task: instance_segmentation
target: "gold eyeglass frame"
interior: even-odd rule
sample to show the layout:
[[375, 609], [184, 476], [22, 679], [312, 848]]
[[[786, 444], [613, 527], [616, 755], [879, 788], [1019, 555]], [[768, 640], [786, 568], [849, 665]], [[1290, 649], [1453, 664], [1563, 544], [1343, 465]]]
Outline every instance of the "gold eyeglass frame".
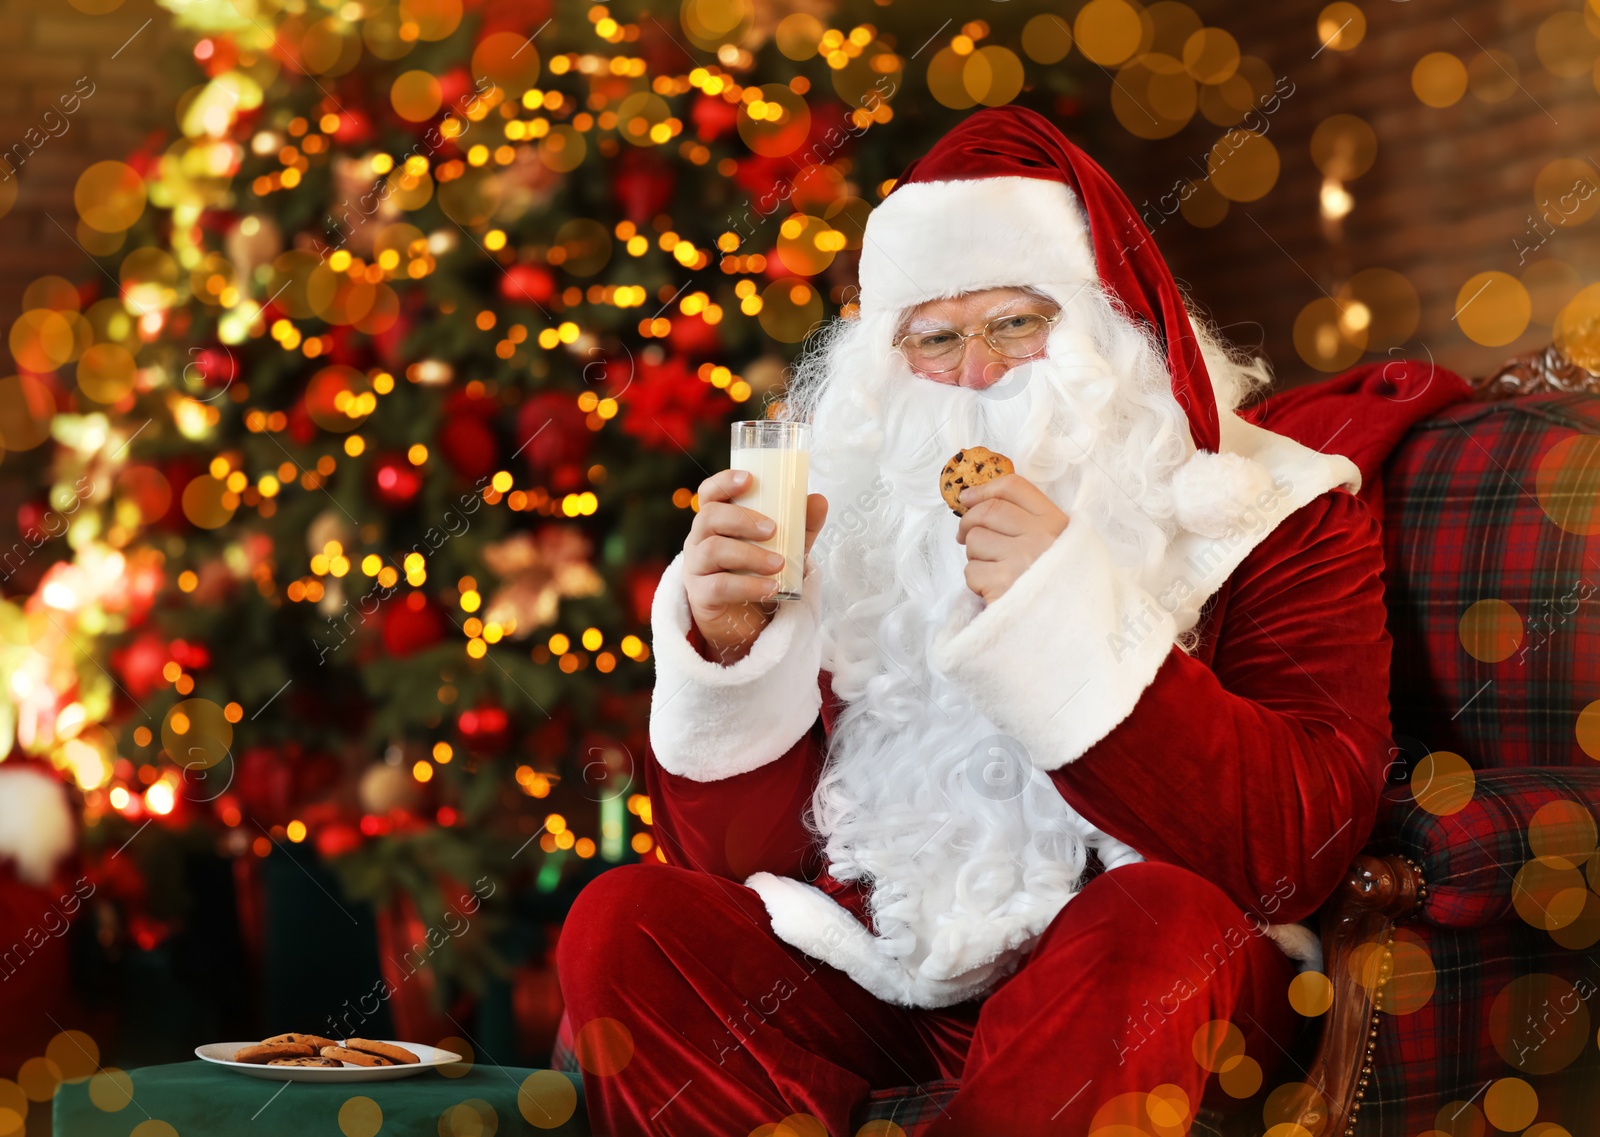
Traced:
[[[1058, 310], [1055, 314], [1047, 316], [1038, 312], [1013, 312], [993, 317], [979, 330], [971, 332], [962, 332], [954, 328], [937, 329], [932, 333], [907, 333], [892, 341], [890, 350], [899, 351], [913, 369], [928, 374], [946, 374], [958, 370], [964, 360], [967, 341], [971, 338], [981, 336], [993, 351], [1008, 359], [1029, 359], [1034, 353], [1023, 356], [1010, 356], [998, 346], [991, 337], [993, 327], [1002, 321], [1022, 316], [1036, 316], [1046, 321], [1046, 338], [1063, 313]], [[902, 343], [913, 334], [953, 334], [961, 340], [960, 350], [956, 352], [953, 365], [938, 371], [915, 367], [901, 347]]]

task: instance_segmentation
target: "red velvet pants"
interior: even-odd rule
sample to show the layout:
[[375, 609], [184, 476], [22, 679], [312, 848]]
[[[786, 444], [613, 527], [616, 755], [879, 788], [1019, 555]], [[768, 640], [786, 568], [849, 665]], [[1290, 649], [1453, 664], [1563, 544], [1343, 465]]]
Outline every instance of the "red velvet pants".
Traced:
[[1174, 1084], [1186, 1093], [1191, 1115], [1211, 1083], [1210, 1101], [1227, 1101], [1193, 1053], [1195, 1032], [1210, 1020], [1231, 1020], [1243, 1034], [1245, 1050], [1271, 1079], [1298, 1027], [1286, 995], [1294, 966], [1216, 886], [1183, 868], [1142, 862], [1100, 874], [1055, 918], [1019, 969], [983, 1000], [937, 1010], [907, 1009], [880, 1001], [843, 974], [778, 940], [757, 894], [736, 881], [672, 866], [628, 865], [605, 872], [580, 892], [558, 943], [558, 973], [585, 1070], [587, 1104], [595, 1137], [740, 1137], [799, 1112], [818, 1119], [831, 1137], [855, 1137], [849, 1118], [871, 1090], [959, 1077], [962, 1087], [927, 1131], [928, 1137], [977, 1137], [983, 1135], [1083, 1137], [1102, 1106], [1123, 1094]]

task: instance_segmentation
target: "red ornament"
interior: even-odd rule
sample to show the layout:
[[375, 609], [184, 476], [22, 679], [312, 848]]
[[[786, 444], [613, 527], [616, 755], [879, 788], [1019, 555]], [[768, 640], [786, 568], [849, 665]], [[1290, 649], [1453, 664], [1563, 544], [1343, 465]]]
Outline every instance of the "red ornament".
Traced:
[[350, 146], [359, 145], [371, 140], [374, 135], [371, 118], [362, 111], [350, 108], [347, 104], [339, 113], [339, 123], [334, 133], [335, 140], [344, 145]]
[[639, 372], [621, 400], [623, 408], [622, 430], [648, 447], [676, 452], [692, 445], [696, 424], [716, 418], [719, 411], [718, 392], [689, 369], [681, 357], [674, 356], [659, 365], [641, 364]]
[[701, 94], [695, 101], [690, 113], [690, 118], [696, 128], [697, 138], [702, 142], [713, 142], [736, 126], [739, 111], [737, 105], [717, 96], [709, 96]]
[[436, 438], [438, 448], [452, 468], [465, 479], [473, 482], [499, 469], [498, 442], [493, 432], [481, 417], [470, 414], [461, 414], [447, 421], [440, 429]]
[[667, 208], [672, 199], [677, 178], [672, 167], [652, 152], [630, 148], [617, 161], [612, 187], [613, 197], [618, 209], [637, 225], [642, 225]]
[[625, 577], [627, 594], [635, 623], [645, 625], [650, 623], [654, 596], [661, 576], [666, 566], [657, 558], [628, 570]]
[[577, 407], [575, 397], [566, 393], [542, 392], [529, 396], [519, 408], [517, 416], [517, 441], [523, 446], [522, 455], [535, 478], [546, 478], [555, 466], [580, 463], [588, 456], [594, 434], [585, 426], [586, 414]]
[[373, 466], [372, 479], [374, 495], [386, 505], [398, 508], [411, 504], [419, 494], [423, 479], [421, 473], [402, 455], [385, 455]]
[[460, 713], [457, 724], [460, 735], [469, 749], [482, 753], [494, 752], [503, 748], [509, 733], [509, 718], [503, 707], [486, 703]]
[[507, 303], [544, 306], [550, 303], [556, 295], [557, 290], [555, 277], [549, 270], [541, 266], [518, 263], [507, 268], [501, 277], [499, 285], [499, 294]]
[[306, 410], [303, 400], [295, 402], [288, 411], [288, 431], [292, 440], [301, 445], [307, 445], [316, 437], [317, 427]]
[[352, 852], [361, 846], [363, 842], [362, 834], [355, 826], [343, 821], [337, 821], [327, 824], [318, 830], [315, 839], [315, 846], [319, 855], [324, 859], [332, 859]]
[[110, 652], [112, 667], [120, 677], [123, 685], [134, 699], [142, 699], [157, 689], [164, 680], [162, 672], [171, 655], [162, 638], [153, 632], [146, 632], [124, 647]]
[[230, 386], [237, 376], [237, 363], [231, 351], [223, 345], [216, 345], [191, 350], [189, 363], [185, 369], [185, 378], [198, 379], [209, 389], [224, 389]]
[[[704, 358], [718, 354], [721, 348], [720, 337], [715, 325], [706, 322], [700, 314], [689, 316], [680, 313], [672, 319], [667, 342], [675, 352], [691, 358]], [[771, 261], [778, 261], [778, 257], [772, 257]]]
[[397, 657], [407, 656], [441, 641], [445, 635], [443, 618], [422, 592], [412, 591], [402, 601], [386, 604], [387, 614], [383, 620], [382, 637], [385, 648], [390, 655]]
[[202, 644], [189, 642], [183, 639], [174, 639], [170, 646], [170, 657], [187, 671], [195, 671], [208, 667], [211, 662], [211, 656], [207, 647]]

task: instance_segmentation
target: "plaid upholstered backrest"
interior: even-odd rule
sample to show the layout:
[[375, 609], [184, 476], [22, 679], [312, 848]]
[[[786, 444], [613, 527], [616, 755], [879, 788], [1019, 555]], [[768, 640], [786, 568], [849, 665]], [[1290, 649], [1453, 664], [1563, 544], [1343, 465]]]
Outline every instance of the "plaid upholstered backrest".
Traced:
[[1477, 768], [1588, 765], [1600, 760], [1600, 394], [1545, 393], [1492, 402], [1459, 404], [1416, 426], [1388, 460], [1383, 481], [1387, 603], [1393, 644], [1392, 719], [1397, 745], [1413, 763], [1431, 750], [1453, 750]]

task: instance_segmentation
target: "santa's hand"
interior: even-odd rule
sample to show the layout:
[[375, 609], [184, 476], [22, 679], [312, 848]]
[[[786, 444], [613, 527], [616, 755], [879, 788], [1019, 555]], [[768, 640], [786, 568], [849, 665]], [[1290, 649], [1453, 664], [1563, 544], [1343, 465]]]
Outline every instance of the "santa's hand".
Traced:
[[[777, 573], [783, 568], [783, 557], [753, 543], [771, 536], [775, 532], [773, 520], [732, 500], [751, 488], [749, 472], [729, 469], [708, 477], [699, 487], [699, 507], [684, 545], [683, 577], [692, 619], [715, 657], [726, 666], [744, 657], [776, 612], [777, 601], [769, 598], [778, 588]], [[826, 518], [827, 504], [822, 494], [810, 494], [807, 501], [805, 547], [807, 554]]]
[[964, 576], [969, 588], [990, 604], [1002, 596], [1032, 563], [1041, 557], [1068, 525], [1069, 517], [1040, 489], [1021, 475], [1013, 473], [962, 491], [959, 498], [967, 508], [957, 529], [957, 541], [967, 547], [968, 561]]

